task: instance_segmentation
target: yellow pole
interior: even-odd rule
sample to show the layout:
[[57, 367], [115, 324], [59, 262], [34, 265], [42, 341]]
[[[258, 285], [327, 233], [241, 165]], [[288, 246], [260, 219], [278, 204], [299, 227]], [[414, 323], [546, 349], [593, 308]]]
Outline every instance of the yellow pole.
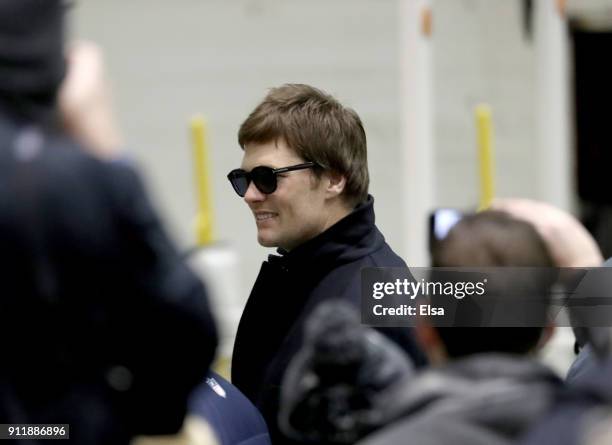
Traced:
[[494, 156], [494, 135], [492, 123], [492, 115], [490, 107], [485, 104], [481, 104], [476, 107], [475, 113], [476, 119], [480, 182], [480, 196], [479, 211], [486, 209], [490, 206], [495, 194], [495, 174], [494, 169], [495, 165]]
[[197, 204], [197, 211], [195, 224], [196, 240], [198, 246], [203, 246], [214, 242], [213, 221], [212, 198], [210, 183], [208, 155], [208, 149], [206, 137], [206, 121], [202, 116], [196, 115], [190, 120], [191, 137], [192, 141], [196, 184]]

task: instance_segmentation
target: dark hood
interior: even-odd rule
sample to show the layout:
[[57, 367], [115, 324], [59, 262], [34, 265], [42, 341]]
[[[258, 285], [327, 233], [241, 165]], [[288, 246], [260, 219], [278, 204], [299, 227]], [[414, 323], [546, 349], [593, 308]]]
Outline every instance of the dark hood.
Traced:
[[1, 0], [0, 5], [0, 107], [4, 113], [19, 118], [38, 120], [47, 118], [54, 108], [57, 91], [65, 74], [65, 61], [63, 51], [64, 28], [63, 19], [65, 6], [62, 0]]
[[283, 379], [281, 407], [279, 415], [279, 424], [288, 436], [310, 443], [333, 443], [342, 444], [353, 443], [388, 420], [380, 415], [385, 411], [381, 407], [385, 397], [390, 397], [404, 381], [414, 376], [413, 366], [410, 360], [396, 344], [375, 330], [362, 325], [359, 312], [353, 307], [340, 301], [327, 301], [318, 306], [306, 322], [304, 345], [291, 361]]

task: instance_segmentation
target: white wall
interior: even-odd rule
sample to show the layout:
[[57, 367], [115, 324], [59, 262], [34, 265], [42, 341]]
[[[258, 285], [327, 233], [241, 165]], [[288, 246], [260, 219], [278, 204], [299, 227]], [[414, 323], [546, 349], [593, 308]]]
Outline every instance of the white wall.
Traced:
[[523, 37], [522, 1], [462, 0], [436, 0], [433, 7], [434, 21], [433, 48], [436, 152], [437, 204], [443, 206], [475, 207], [478, 203], [479, 193], [474, 107], [481, 102], [487, 102], [492, 107], [495, 136], [496, 186], [498, 196], [511, 196], [536, 197], [536, 167], [533, 162], [535, 104], [534, 100], [535, 74], [533, 45]]

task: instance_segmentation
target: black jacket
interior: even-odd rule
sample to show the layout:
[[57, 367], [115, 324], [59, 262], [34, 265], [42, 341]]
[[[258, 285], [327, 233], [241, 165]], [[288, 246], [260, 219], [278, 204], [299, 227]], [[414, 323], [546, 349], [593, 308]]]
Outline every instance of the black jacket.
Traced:
[[[373, 198], [369, 196], [369, 200], [326, 231], [289, 252], [270, 256], [262, 265], [239, 324], [232, 360], [232, 381], [261, 411], [268, 424], [273, 443], [282, 443], [277, 422], [281, 380], [290, 360], [301, 348], [304, 323], [312, 311], [320, 302], [338, 298], [359, 308], [361, 292], [361, 269], [365, 267], [405, 267], [403, 260], [392, 251], [375, 225], [373, 205]], [[424, 358], [414, 341], [412, 331], [408, 328], [380, 328], [381, 332], [395, 340], [413, 359], [418, 366], [424, 363]]]
[[11, 120], [0, 114], [0, 335], [8, 355], [0, 361], [0, 423], [69, 423], [72, 442], [92, 444], [125, 443], [134, 434], [175, 432], [180, 428], [191, 388], [203, 378], [213, 357], [217, 340], [215, 328], [202, 284], [186, 266], [164, 232], [135, 171], [126, 164], [101, 162], [87, 155], [74, 143], [54, 130]]

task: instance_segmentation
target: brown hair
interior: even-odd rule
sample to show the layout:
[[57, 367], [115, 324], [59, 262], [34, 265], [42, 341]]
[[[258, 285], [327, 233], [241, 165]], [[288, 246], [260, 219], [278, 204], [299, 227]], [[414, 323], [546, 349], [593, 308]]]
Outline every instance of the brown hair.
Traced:
[[[432, 262], [434, 267], [553, 267], [554, 264], [545, 243], [532, 225], [499, 211], [486, 211], [464, 217], [450, 231], [447, 237], [440, 242], [432, 253]], [[510, 353], [524, 355], [537, 346], [542, 333], [543, 327], [489, 327], [483, 328], [461, 327], [437, 327], [437, 331], [445, 346], [448, 355], [453, 359], [477, 353], [493, 352]], [[539, 319], [544, 327], [546, 321], [546, 305], [548, 301], [547, 291], [551, 283], [540, 279], [535, 285], [545, 303], [533, 317]]]
[[[346, 185], [343, 194], [346, 201], [352, 205], [356, 205], [366, 200], [368, 192], [369, 180], [366, 136], [361, 120], [355, 111], [344, 106], [331, 96], [320, 90], [310, 86], [301, 84], [287, 84], [277, 88], [273, 88], [242, 124], [238, 134], [238, 141], [243, 150], [248, 143], [265, 143], [281, 139], [303, 159], [315, 163], [324, 170], [333, 171], [346, 176]], [[315, 169], [318, 175], [321, 170]]]

